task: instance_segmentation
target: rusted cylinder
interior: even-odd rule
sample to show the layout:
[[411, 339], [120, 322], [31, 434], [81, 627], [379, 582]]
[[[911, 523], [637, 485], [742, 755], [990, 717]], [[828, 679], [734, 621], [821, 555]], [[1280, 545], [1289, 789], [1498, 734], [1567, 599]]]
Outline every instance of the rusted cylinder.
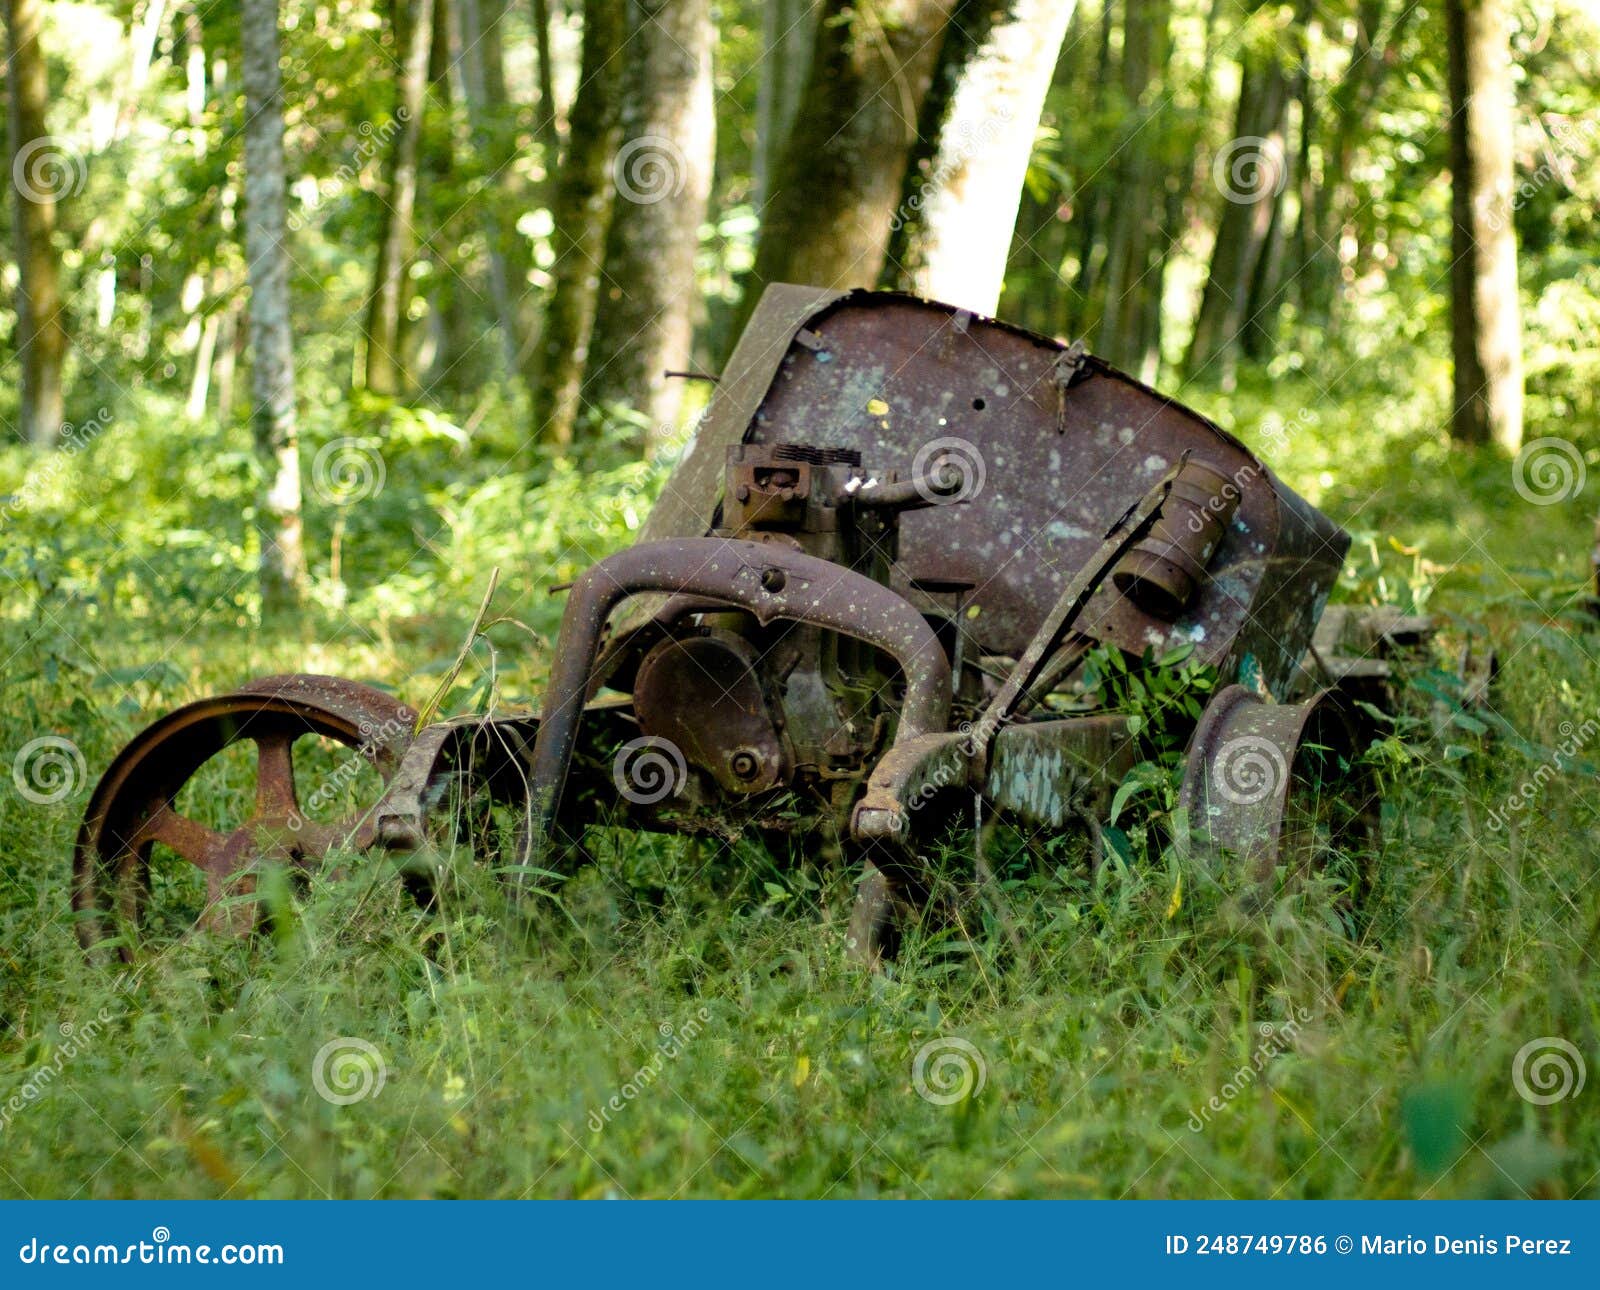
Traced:
[[1160, 515], [1148, 535], [1125, 556], [1113, 574], [1113, 585], [1142, 611], [1164, 621], [1172, 622], [1190, 605], [1205, 582], [1207, 566], [1239, 504], [1241, 486], [1211, 466], [1191, 460], [1178, 472]]

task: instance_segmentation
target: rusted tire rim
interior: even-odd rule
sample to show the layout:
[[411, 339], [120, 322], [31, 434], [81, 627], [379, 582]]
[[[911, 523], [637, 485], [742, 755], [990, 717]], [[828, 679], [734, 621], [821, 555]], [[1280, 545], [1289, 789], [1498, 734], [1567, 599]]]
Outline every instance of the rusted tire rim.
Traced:
[[[303, 865], [313, 863], [338, 844], [363, 849], [372, 842], [371, 812], [330, 824], [306, 819], [295, 789], [293, 747], [302, 735], [324, 736], [360, 752], [387, 780], [410, 740], [415, 713], [382, 691], [338, 678], [295, 674], [256, 680], [235, 693], [197, 701], [173, 711], [144, 730], [120, 752], [95, 787], [74, 850], [72, 903], [80, 942], [90, 951], [119, 929], [125, 936], [116, 948], [122, 960], [131, 961], [147, 904], [149, 865], [154, 844], [161, 842], [205, 874], [207, 904], [201, 924], [237, 935], [250, 931], [257, 920], [253, 901], [218, 905], [224, 896], [247, 895], [254, 890], [253, 867], [269, 857]], [[256, 799], [251, 816], [230, 831], [215, 830], [176, 811], [174, 801], [186, 783], [220, 751], [243, 740], [255, 744], [257, 756]]]

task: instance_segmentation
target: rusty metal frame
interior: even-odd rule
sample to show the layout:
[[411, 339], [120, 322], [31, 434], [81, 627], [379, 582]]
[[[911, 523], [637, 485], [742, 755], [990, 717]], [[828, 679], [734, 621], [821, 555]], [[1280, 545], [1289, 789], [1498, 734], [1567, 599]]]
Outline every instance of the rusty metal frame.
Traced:
[[697, 538], [642, 543], [599, 562], [578, 579], [572, 588], [559, 635], [530, 768], [530, 854], [537, 851], [555, 818], [576, 743], [577, 724], [587, 698], [604, 627], [616, 607], [629, 598], [649, 591], [696, 595], [749, 611], [762, 624], [781, 618], [818, 626], [874, 644], [896, 660], [904, 677], [906, 691], [894, 743], [939, 730], [948, 724], [951, 696], [951, 668], [932, 629], [917, 610], [890, 589], [851, 570], [779, 545], [726, 538]]

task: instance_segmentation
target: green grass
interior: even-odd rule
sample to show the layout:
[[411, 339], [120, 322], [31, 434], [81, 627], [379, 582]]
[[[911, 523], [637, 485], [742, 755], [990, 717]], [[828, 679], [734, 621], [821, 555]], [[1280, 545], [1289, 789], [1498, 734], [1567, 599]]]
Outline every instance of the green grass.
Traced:
[[[1366, 1196], [1595, 1195], [1600, 1161], [1600, 1089], [1536, 1106], [1513, 1089], [1513, 1058], [1528, 1041], [1554, 1035], [1600, 1063], [1600, 847], [1592, 766], [1541, 776], [1533, 810], [1496, 832], [1488, 814], [1600, 700], [1600, 634], [1568, 603], [1584, 579], [1592, 497], [1536, 509], [1517, 499], [1506, 460], [1449, 453], [1432, 434], [1424, 396], [1397, 403], [1351, 392], [1344, 412], [1314, 390], [1283, 386], [1271, 398], [1280, 409], [1315, 395], [1321, 416], [1275, 467], [1364, 538], [1353, 552], [1344, 595], [1409, 602], [1488, 624], [1505, 666], [1496, 702], [1515, 738], [1395, 741], [1385, 751], [1385, 841], [1372, 896], [1352, 914], [1331, 880], [1260, 891], [1227, 872], [1167, 857], [1090, 873], [1068, 848], [1004, 888], [1020, 952], [993, 907], [975, 906], [959, 931], [915, 938], [889, 973], [867, 977], [844, 962], [849, 877], [817, 865], [785, 872], [755, 847], [603, 835], [594, 865], [552, 899], [516, 906], [490, 877], [469, 877], [437, 916], [420, 913], [381, 863], [355, 861], [349, 880], [319, 879], [254, 943], [191, 934], [129, 975], [85, 963], [67, 918], [67, 856], [89, 784], [123, 742], [156, 712], [269, 671], [306, 668], [389, 682], [419, 703], [452, 659], [492, 562], [504, 565], [505, 609], [548, 638], [555, 610], [542, 588], [626, 537], [627, 509], [608, 505], [598, 527], [581, 476], [530, 487], [465, 462], [391, 463], [378, 518], [351, 513], [346, 564], [353, 598], [279, 639], [255, 634], [237, 576], [248, 564], [235, 493], [170, 496], [135, 468], [167, 451], [118, 426], [21, 518], [6, 556], [4, 761], [42, 734], [73, 740], [90, 774], [60, 803], [38, 806], [5, 786], [0, 801], [0, 1194], [42, 1196]], [[384, 1073], [380, 1092], [348, 1105], [331, 1104], [313, 1086], [316, 1054], [337, 1038], [370, 1044]], [[494, 635], [500, 693], [511, 701], [535, 689], [545, 661], [513, 627]], [[918, 1095], [916, 1057], [928, 1043], [967, 1042], [923, 1067], [924, 1081], [981, 1062], [982, 1089], [945, 1106]], [[1266, 392], [1213, 403], [1248, 439]], [[490, 655], [480, 649], [449, 704], [469, 703]], [[316, 513], [312, 547], [325, 553], [330, 518]]]

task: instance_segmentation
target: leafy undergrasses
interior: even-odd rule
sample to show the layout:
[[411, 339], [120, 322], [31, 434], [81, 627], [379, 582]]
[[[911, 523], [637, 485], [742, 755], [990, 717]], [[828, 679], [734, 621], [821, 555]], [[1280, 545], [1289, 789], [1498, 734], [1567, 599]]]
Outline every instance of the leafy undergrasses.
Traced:
[[[1236, 874], [1149, 848], [1091, 866], [1079, 838], [997, 839], [994, 884], [962, 905], [955, 926], [914, 930], [892, 971], [867, 977], [844, 962], [850, 883], [821, 859], [783, 868], [756, 846], [595, 834], [593, 865], [557, 892], [513, 900], [498, 879], [466, 865], [437, 910], [421, 910], [384, 864], [345, 856], [350, 875], [276, 897], [273, 931], [251, 943], [188, 935], [130, 974], [84, 963], [68, 915], [67, 858], [88, 782], [52, 805], [0, 790], [0, 1187], [5, 1195], [400, 1196], [1365, 1196], [1594, 1195], [1600, 1158], [1596, 1089], [1537, 1106], [1513, 1088], [1513, 1060], [1530, 1040], [1558, 1036], [1600, 1063], [1600, 841], [1591, 747], [1540, 773], [1600, 701], [1600, 635], [1571, 603], [1586, 567], [1585, 501], [1534, 509], [1516, 499], [1505, 460], [1450, 456], [1369, 401], [1307, 429], [1307, 448], [1274, 465], [1359, 533], [1343, 595], [1413, 604], [1487, 624], [1502, 657], [1496, 724], [1459, 723], [1438, 740], [1408, 726], [1380, 746], [1385, 842], [1363, 901], [1334, 876], [1256, 888]], [[43, 734], [72, 740], [91, 779], [151, 714], [257, 674], [304, 667], [388, 682], [419, 703], [452, 664], [492, 564], [502, 566], [503, 611], [548, 640], [559, 605], [543, 589], [625, 539], [653, 484], [634, 467], [586, 477], [551, 465], [508, 476], [425, 436], [390, 459], [385, 493], [342, 518], [344, 593], [319, 568], [321, 604], [303, 626], [278, 636], [253, 630], [240, 490], [205, 492], [158, 426], [115, 428], [11, 526], [1, 643], [6, 653], [5, 760]], [[503, 624], [473, 654], [446, 704], [453, 711], [532, 694], [547, 662], [517, 626]], [[245, 782], [224, 768], [200, 790], [220, 813]], [[1495, 828], [1491, 813], [1531, 781], [1534, 805]], [[312, 547], [325, 557], [338, 513], [313, 513]], [[1225, 407], [1248, 439], [1254, 423], [1248, 391]]]

